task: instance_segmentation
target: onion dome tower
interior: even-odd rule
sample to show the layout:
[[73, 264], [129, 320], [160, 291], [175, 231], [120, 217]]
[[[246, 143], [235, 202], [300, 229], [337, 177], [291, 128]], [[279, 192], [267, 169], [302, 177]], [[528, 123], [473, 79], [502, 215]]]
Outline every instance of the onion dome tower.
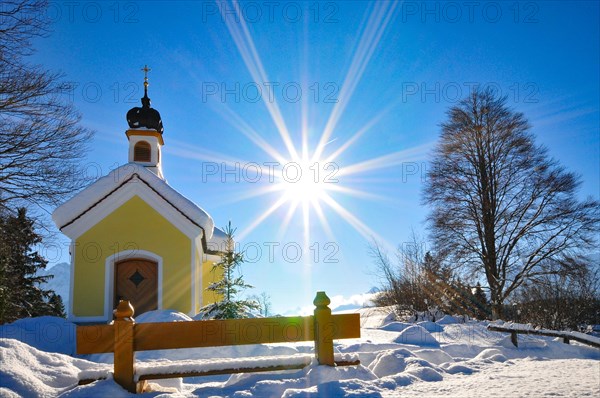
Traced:
[[129, 128], [126, 132], [129, 142], [129, 152], [128, 161], [138, 164], [145, 167], [162, 179], [164, 179], [162, 171], [161, 156], [161, 149], [164, 144], [163, 135], [163, 127], [161, 117], [158, 111], [152, 108], [150, 100], [148, 96], [148, 72], [151, 70], [147, 65], [141, 69], [144, 73], [144, 97], [141, 99], [142, 107], [135, 107], [129, 110], [126, 116]]

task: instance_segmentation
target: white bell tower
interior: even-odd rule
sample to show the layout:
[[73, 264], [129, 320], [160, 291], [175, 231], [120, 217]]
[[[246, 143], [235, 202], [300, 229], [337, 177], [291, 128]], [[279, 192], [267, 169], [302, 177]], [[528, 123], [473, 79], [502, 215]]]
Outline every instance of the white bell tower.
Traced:
[[164, 179], [162, 170], [161, 155], [161, 149], [164, 144], [163, 135], [163, 127], [161, 118], [159, 112], [151, 107], [150, 100], [147, 94], [149, 84], [147, 74], [150, 69], [146, 66], [141, 70], [145, 72], [144, 83], [144, 97], [141, 99], [142, 107], [135, 107], [129, 110], [127, 114], [127, 120], [130, 128], [126, 132], [129, 142], [128, 161], [136, 163], [147, 168], [162, 179]]
[[135, 129], [130, 129], [126, 131], [129, 142], [129, 146], [128, 161], [136, 163], [147, 168], [162, 179], [164, 179], [162, 170], [161, 157], [161, 149], [164, 144], [162, 135], [155, 130]]

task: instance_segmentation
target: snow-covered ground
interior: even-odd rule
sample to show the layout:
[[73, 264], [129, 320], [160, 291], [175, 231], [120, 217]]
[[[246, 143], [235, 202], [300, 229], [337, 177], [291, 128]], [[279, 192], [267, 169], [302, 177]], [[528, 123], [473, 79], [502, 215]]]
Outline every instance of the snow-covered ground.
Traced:
[[[220, 397], [423, 397], [442, 396], [447, 397], [600, 396], [600, 350], [576, 343], [564, 344], [562, 340], [538, 336], [519, 335], [519, 348], [513, 347], [508, 334], [487, 331], [487, 322], [458, 323], [451, 316], [439, 321], [415, 324], [395, 322], [386, 309], [361, 309], [362, 338], [337, 341], [336, 348], [338, 355], [359, 356], [362, 365], [334, 368], [316, 365], [314, 360], [303, 370], [162, 380], [150, 383], [154, 391], [143, 395], [151, 397], [166, 396], [188, 397], [195, 396]], [[112, 359], [108, 354], [74, 357], [74, 325], [60, 318], [44, 317], [24, 320], [0, 327], [0, 397], [49, 397], [121, 397], [130, 396], [111, 379]], [[266, 357], [276, 357], [272, 361], [310, 363], [314, 348], [310, 342], [299, 343], [142, 352], [135, 355], [141, 372], [160, 368], [169, 370], [219, 367], [229, 360], [257, 364]], [[188, 316], [171, 312], [145, 314], [137, 321], [188, 321]], [[78, 379], [102, 376], [109, 377], [85, 386], [76, 386]]]

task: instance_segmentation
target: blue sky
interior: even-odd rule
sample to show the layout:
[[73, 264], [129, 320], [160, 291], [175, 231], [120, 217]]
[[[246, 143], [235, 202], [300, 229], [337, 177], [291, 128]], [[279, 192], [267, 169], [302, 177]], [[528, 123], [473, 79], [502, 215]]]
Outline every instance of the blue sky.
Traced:
[[[97, 131], [86, 161], [90, 180], [127, 161], [126, 113], [143, 95], [141, 66], [148, 65], [152, 105], [161, 112], [165, 131], [163, 170], [170, 184], [210, 213], [219, 227], [231, 220], [241, 236], [240, 243], [250, 261], [242, 268], [248, 282], [271, 295], [276, 313], [310, 305], [316, 290], [325, 290], [330, 296], [362, 293], [377, 285], [367, 246], [373, 236], [390, 250], [408, 240], [411, 227], [425, 235], [427, 208], [421, 205], [421, 191], [429, 157], [447, 110], [476, 84], [497, 87], [513, 108], [526, 114], [538, 139], [561, 164], [582, 176], [581, 196], [600, 197], [599, 64], [599, 7], [597, 2], [402, 2], [240, 2], [237, 7], [227, 2], [85, 2], [51, 4], [46, 16], [54, 21], [52, 36], [38, 41], [35, 61], [63, 73], [75, 88], [67, 95], [83, 114], [83, 124]], [[309, 156], [301, 183], [293, 183], [303, 152]], [[60, 255], [47, 251], [52, 262], [69, 261], [66, 249]]]

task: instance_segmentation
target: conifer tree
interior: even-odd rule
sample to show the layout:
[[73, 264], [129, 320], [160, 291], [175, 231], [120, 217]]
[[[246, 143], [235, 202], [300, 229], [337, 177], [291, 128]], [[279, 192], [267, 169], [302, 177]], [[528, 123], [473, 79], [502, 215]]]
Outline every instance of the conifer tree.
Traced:
[[63, 301], [61, 296], [57, 294], [53, 291], [50, 292], [50, 297], [48, 301], [49, 309], [49, 315], [61, 317], [66, 317], [65, 309]]
[[474, 296], [474, 300], [477, 307], [477, 311], [476, 316], [480, 319], [485, 319], [490, 316], [490, 312], [489, 303], [485, 293], [482, 288], [480, 283], [478, 282], [475, 289]]
[[242, 291], [253, 287], [245, 282], [239, 268], [244, 261], [243, 254], [235, 250], [234, 234], [236, 230], [229, 222], [225, 229], [226, 237], [225, 251], [222, 255], [220, 261], [214, 265], [212, 271], [221, 274], [221, 279], [209, 285], [206, 290], [214, 292], [216, 296], [221, 299], [217, 302], [206, 305], [200, 311], [203, 319], [227, 319], [246, 318], [250, 310], [257, 310], [260, 306], [253, 300], [240, 300], [236, 299]]
[[60, 298], [53, 291], [41, 289], [41, 284], [53, 276], [40, 276], [35, 273], [41, 269], [46, 268], [47, 262], [38, 252], [33, 250], [33, 246], [41, 242], [41, 237], [35, 232], [33, 220], [28, 219], [25, 208], [19, 208], [15, 216], [7, 213], [0, 214], [0, 323], [12, 322], [17, 319], [29, 316], [52, 315], [64, 316], [64, 307]]

